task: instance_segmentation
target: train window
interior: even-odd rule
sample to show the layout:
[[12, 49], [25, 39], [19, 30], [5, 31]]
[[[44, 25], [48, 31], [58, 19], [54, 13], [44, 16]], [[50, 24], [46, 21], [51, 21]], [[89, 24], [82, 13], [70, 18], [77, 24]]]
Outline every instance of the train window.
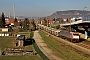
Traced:
[[77, 21], [77, 19], [74, 20]]
[[81, 20], [83, 19], [79, 19], [77, 20]]
[[77, 21], [81, 20], [83, 19], [78, 19], [80, 18], [74, 20]]
[[72, 32], [76, 32], [75, 28], [74, 30], [73, 28]]

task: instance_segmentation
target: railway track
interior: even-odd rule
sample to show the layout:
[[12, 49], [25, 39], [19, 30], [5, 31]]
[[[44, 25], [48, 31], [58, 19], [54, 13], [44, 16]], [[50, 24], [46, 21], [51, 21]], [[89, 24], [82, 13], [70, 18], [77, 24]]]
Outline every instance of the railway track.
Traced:
[[82, 42], [78, 43], [75, 43], [75, 44], [85, 48], [88, 49], [90, 49], [90, 45], [88, 45]]
[[[88, 45], [82, 42], [78, 42], [80, 43], [74, 43], [77, 45], [90, 50], [90, 45]], [[59, 37], [62, 39], [67, 40], [65, 41], [70, 41], [68, 40], [67, 39], [63, 37], [64, 38]], [[53, 35], [49, 33], [44, 31], [46, 33], [53, 36]]]
[[54, 38], [58, 41], [66, 45], [68, 45], [76, 49], [77, 49], [77, 50], [89, 55], [90, 57], [90, 49], [89, 45], [86, 44], [82, 42], [76, 43], [72, 43], [68, 41], [66, 40], [68, 39], [63, 39], [59, 37], [57, 37], [45, 31], [42, 31], [48, 34], [52, 37]]

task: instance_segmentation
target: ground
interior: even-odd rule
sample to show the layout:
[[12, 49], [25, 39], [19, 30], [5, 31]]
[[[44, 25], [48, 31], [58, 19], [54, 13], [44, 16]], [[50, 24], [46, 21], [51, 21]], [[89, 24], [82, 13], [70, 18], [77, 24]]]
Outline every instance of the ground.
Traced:
[[[2, 51], [6, 48], [18, 48], [17, 45], [16, 47], [14, 43], [16, 38], [17, 37], [0, 37], [0, 50]], [[31, 55], [27, 56], [29, 55], [21, 56], [0, 56], [0, 60], [13, 60], [11, 59], [16, 60], [43, 60], [40, 55], [36, 54], [38, 55]], [[33, 45], [29, 45], [21, 48], [24, 48], [26, 50], [34, 50], [34, 49]], [[19, 34], [25, 34], [29, 39], [30, 35], [30, 32], [19, 32]]]
[[34, 33], [34, 37], [33, 37], [36, 42], [36, 43], [42, 52], [51, 60], [62, 60], [62, 59], [54, 55], [54, 52], [49, 48], [48, 47], [44, 41], [42, 39], [38, 32], [39, 31], [35, 31]]

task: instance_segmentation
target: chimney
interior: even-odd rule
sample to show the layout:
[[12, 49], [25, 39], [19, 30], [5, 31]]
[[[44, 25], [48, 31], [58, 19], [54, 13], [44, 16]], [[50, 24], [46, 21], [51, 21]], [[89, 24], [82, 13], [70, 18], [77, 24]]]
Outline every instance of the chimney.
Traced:
[[13, 5], [13, 12], [14, 20], [16, 16], [15, 15], [15, 5]]

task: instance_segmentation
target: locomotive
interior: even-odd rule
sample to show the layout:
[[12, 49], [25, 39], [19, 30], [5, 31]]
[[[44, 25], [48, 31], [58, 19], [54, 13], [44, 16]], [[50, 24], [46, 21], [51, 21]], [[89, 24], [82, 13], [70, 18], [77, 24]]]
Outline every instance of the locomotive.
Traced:
[[61, 32], [60, 30], [60, 36], [69, 40], [72, 42], [79, 42], [79, 37], [80, 39], [79, 34], [78, 32], [70, 32], [66, 30], [62, 30]]

